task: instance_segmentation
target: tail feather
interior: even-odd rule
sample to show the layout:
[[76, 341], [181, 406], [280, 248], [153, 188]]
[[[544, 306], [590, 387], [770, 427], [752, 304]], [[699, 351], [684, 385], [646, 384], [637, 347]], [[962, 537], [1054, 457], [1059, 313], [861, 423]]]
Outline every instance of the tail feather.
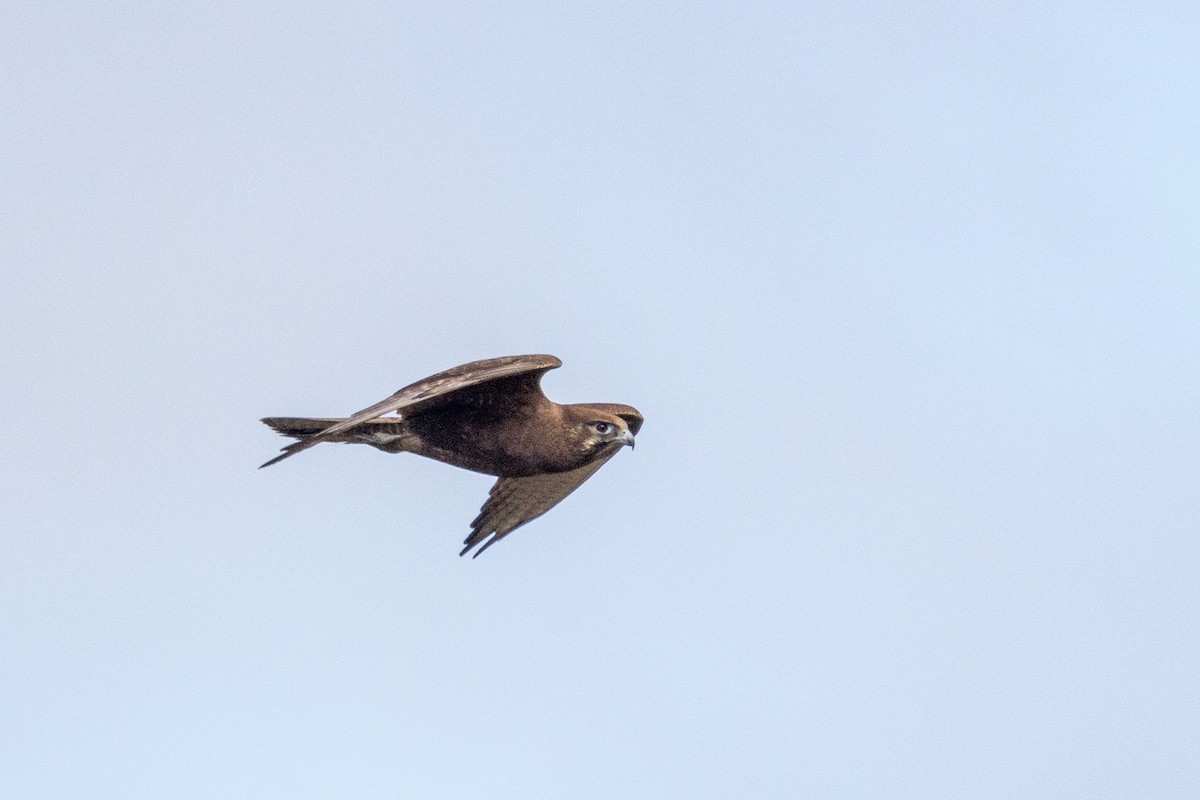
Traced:
[[301, 439], [321, 431], [341, 421], [337, 418], [303, 418], [281, 417], [269, 417], [260, 420], [265, 424], [281, 435]]
[[[405, 434], [402, 420], [376, 419], [362, 424], [324, 440], [330, 442], [353, 443], [365, 443], [387, 452], [403, 452]], [[268, 417], [260, 421], [282, 435], [302, 441], [311, 436], [317, 434], [342, 421], [340, 418], [314, 418]], [[303, 449], [295, 444], [283, 448], [282, 454], [263, 464], [260, 468], [272, 465]]]

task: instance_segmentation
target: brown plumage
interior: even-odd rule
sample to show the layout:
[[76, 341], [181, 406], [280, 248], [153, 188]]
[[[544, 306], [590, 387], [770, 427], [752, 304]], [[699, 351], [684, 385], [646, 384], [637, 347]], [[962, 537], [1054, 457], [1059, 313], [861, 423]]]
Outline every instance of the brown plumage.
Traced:
[[482, 543], [474, 557], [518, 527], [545, 513], [579, 486], [627, 443], [631, 447], [644, 419], [634, 407], [617, 404], [556, 404], [544, 396], [539, 385], [542, 374], [561, 365], [560, 359], [549, 355], [526, 355], [475, 361], [442, 372], [403, 388], [386, 399], [344, 419], [322, 419], [271, 417], [261, 420], [280, 434], [298, 439], [283, 449], [282, 454], [262, 465], [266, 467], [321, 442], [365, 443], [389, 453], [411, 452], [473, 471], [499, 476], [471, 529], [460, 556]]

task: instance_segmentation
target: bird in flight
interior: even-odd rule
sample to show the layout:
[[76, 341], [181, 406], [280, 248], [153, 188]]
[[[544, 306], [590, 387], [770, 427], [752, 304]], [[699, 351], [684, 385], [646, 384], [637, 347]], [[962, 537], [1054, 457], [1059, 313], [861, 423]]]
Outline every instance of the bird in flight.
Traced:
[[523, 355], [475, 361], [439, 373], [405, 387], [389, 397], [346, 418], [267, 417], [261, 421], [282, 435], [298, 439], [261, 467], [269, 466], [322, 442], [364, 443], [389, 453], [413, 453], [498, 478], [472, 527], [460, 557], [482, 543], [473, 558], [515, 529], [545, 513], [569, 495], [626, 445], [632, 447], [644, 418], [634, 407], [618, 404], [595, 403], [562, 405], [549, 400], [539, 387], [543, 374], [563, 363], [552, 355]]

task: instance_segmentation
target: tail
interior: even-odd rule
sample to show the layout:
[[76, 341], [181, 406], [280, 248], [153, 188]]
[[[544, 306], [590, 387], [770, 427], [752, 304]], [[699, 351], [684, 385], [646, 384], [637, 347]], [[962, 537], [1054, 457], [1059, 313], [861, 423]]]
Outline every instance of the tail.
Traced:
[[[303, 418], [281, 417], [270, 417], [260, 420], [265, 424], [281, 435], [297, 439], [302, 439], [325, 429], [343, 420], [336, 418]], [[336, 438], [329, 441], [349, 441], [351, 440]]]
[[[403, 442], [405, 435], [402, 420], [376, 419], [359, 425], [350, 430], [331, 436], [323, 441], [347, 443], [365, 443], [388, 452], [404, 452]], [[271, 417], [260, 420], [278, 433], [301, 441], [342, 421], [338, 418], [308, 418]], [[298, 451], [294, 444], [284, 448], [280, 455], [261, 465], [260, 469], [278, 462]]]

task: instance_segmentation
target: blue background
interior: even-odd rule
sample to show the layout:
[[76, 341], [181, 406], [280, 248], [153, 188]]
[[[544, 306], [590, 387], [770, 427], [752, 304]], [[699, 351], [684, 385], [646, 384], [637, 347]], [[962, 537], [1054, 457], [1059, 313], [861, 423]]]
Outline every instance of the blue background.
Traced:
[[[2, 201], [0, 544], [0, 795], [25, 798], [610, 797], [1195, 797], [1200, 781], [1200, 68], [1200, 12], [1187, 3], [573, 3], [104, 4], [16, 2], [0, 10]], [[548, 351], [566, 363], [543, 382], [553, 400], [632, 403], [648, 418], [639, 440], [560, 506], [473, 562], [455, 555], [491, 480], [424, 460], [330, 445], [257, 473], [281, 443], [259, 416], [348, 414], [430, 373], [476, 358]]]

